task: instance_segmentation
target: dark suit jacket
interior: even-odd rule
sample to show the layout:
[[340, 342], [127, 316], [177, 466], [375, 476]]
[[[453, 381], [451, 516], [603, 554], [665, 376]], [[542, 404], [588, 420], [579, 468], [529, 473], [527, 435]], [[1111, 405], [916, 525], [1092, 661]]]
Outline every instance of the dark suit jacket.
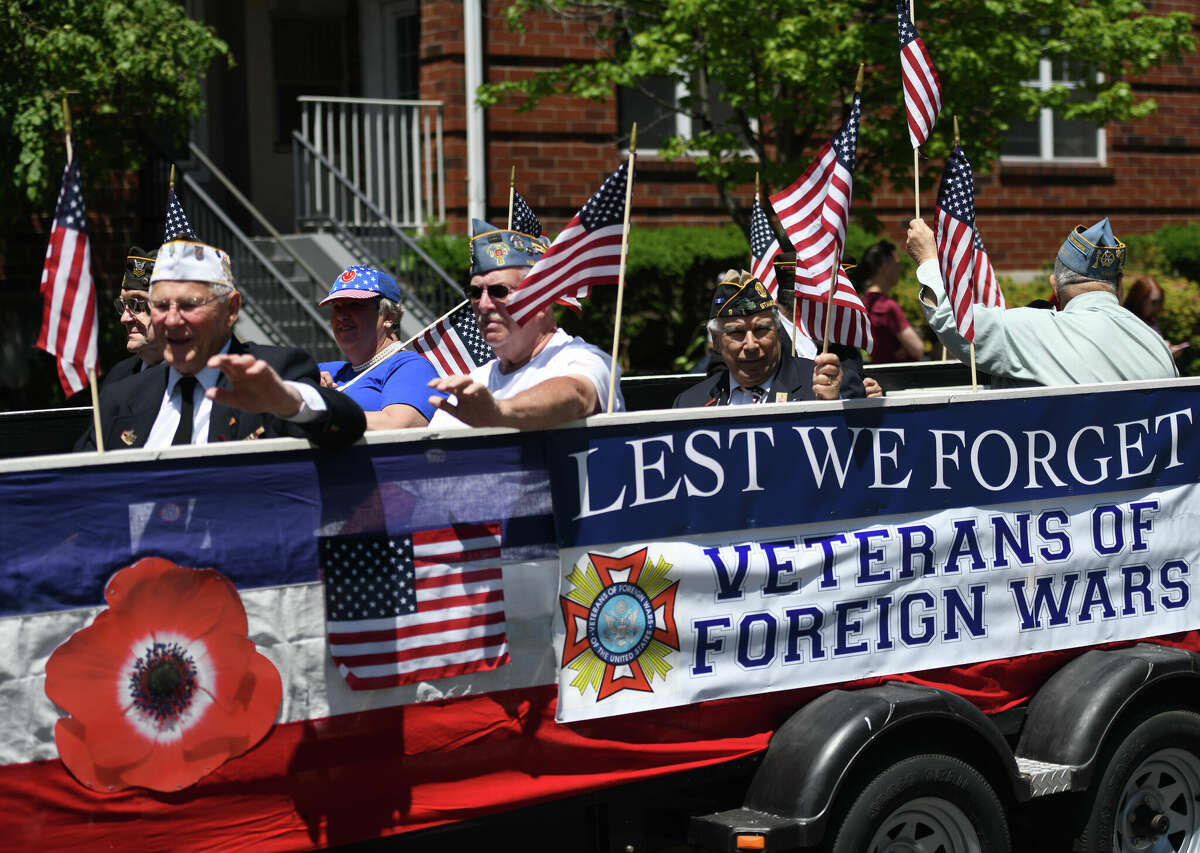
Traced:
[[[222, 403], [213, 403], [209, 424], [209, 442], [287, 436], [306, 437], [319, 446], [336, 447], [354, 443], [365, 431], [365, 417], [360, 407], [346, 395], [331, 389], [320, 388], [317, 365], [309, 355], [298, 349], [243, 343], [234, 338], [229, 349], [230, 354], [247, 353], [265, 361], [285, 380], [305, 381], [317, 388], [326, 404], [326, 412], [310, 423], [294, 424], [269, 414], [240, 411]], [[143, 447], [159, 412], [169, 373], [165, 362], [118, 382], [108, 382], [101, 392], [100, 414], [106, 450]], [[95, 450], [94, 432], [90, 428], [76, 444], [76, 450]], [[231, 387], [228, 378], [222, 374], [217, 384], [221, 388]]]
[[[140, 357], [135, 354], [116, 363], [105, 372], [100, 382], [101, 393], [109, 385], [130, 377], [147, 369], [143, 367], [144, 363]], [[71, 407], [90, 407], [92, 403], [90, 385], [86, 385], [83, 389], [67, 398], [65, 405]]]
[[[814, 363], [811, 359], [790, 355], [790, 347], [784, 350], [779, 371], [771, 388], [771, 402], [777, 393], [786, 392], [788, 401], [803, 401], [815, 399], [812, 389]], [[703, 380], [679, 394], [673, 404], [674, 408], [699, 407], [728, 404], [730, 393], [730, 375], [727, 368], [708, 376]], [[842, 361], [843, 380], [839, 390], [843, 398], [865, 397], [865, 392], [861, 378], [861, 357], [855, 348], [830, 347]]]

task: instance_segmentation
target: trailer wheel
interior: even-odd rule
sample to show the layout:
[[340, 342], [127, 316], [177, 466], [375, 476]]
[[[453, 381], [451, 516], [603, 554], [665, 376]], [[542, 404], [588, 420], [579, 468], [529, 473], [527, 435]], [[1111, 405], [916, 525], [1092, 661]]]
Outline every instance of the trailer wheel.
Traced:
[[1154, 714], [1132, 728], [1118, 743], [1085, 805], [1086, 824], [1074, 848], [1084, 853], [1150, 851], [1154, 853], [1178, 853], [1200, 851], [1200, 715], [1189, 711], [1175, 710]]
[[970, 765], [955, 757], [939, 754], [925, 754], [910, 757], [891, 765], [875, 776], [862, 790], [841, 820], [831, 851], [837, 853], [1002, 853], [1010, 850], [1010, 835], [1001, 802], [985, 778]]

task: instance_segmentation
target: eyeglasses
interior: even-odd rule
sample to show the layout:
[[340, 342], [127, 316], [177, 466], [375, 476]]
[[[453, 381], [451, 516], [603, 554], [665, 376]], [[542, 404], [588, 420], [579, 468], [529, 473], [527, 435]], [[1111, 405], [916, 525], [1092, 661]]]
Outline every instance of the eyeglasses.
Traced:
[[122, 314], [127, 310], [132, 314], [137, 314], [146, 313], [148, 309], [148, 299], [140, 297], [115, 297], [113, 303], [118, 315]]
[[152, 313], [163, 315], [167, 314], [173, 305], [180, 315], [191, 317], [198, 315], [202, 308], [216, 301], [224, 299], [224, 295], [216, 295], [206, 298], [196, 297], [172, 300], [168, 299], [152, 299], [148, 301]]
[[[512, 290], [507, 285], [499, 284], [486, 285], [486, 290], [489, 296], [492, 300], [497, 302], [506, 300]], [[477, 301], [481, 298], [485, 288], [477, 285], [469, 285], [467, 289], [468, 296], [471, 301]]]

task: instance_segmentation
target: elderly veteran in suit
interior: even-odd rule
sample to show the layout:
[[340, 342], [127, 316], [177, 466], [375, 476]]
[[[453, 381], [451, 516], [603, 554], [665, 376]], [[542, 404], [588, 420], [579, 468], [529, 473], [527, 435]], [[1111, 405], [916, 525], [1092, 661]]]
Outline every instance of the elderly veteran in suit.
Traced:
[[[437, 408], [429, 427], [502, 426], [525, 429], [546, 428], [601, 412], [607, 399], [610, 373], [610, 357], [598, 348], [557, 328], [551, 305], [519, 325], [508, 313], [506, 302], [548, 247], [546, 239], [499, 228], [477, 219], [473, 223], [472, 254], [468, 293], [482, 336], [498, 357], [465, 375], [447, 376], [430, 382], [429, 387], [453, 397], [429, 397], [429, 403]], [[614, 399], [614, 410], [624, 411], [624, 401], [617, 389]]]
[[[106, 448], [157, 447], [262, 437], [305, 436], [322, 447], [354, 443], [364, 432], [365, 419], [361, 408], [344, 394], [319, 387], [316, 362], [301, 350], [241, 343], [231, 334], [240, 308], [240, 294], [235, 289], [228, 255], [222, 250], [197, 242], [178, 240], [163, 244], [157, 255], [150, 285], [149, 304], [154, 333], [163, 345], [164, 363], [106, 387], [100, 396], [100, 415]], [[94, 436], [90, 429], [77, 444], [77, 449], [95, 449]]]
[[[680, 394], [674, 401], [674, 408], [734, 405], [806, 400], [835, 400], [842, 396], [843, 373], [838, 357], [832, 353], [818, 354], [812, 359], [793, 355], [783, 347], [783, 322], [776, 304], [760, 281], [748, 272], [729, 270], [714, 292], [708, 328], [713, 344], [713, 352], [720, 355], [728, 369], [711, 375]], [[861, 385], [855, 396], [862, 396]]]
[[[1058, 310], [1033, 308], [1006, 309], [973, 305], [976, 359], [979, 369], [1002, 379], [1002, 384], [1039, 385], [1066, 385], [1175, 377], [1177, 373], [1170, 350], [1160, 335], [1120, 305], [1118, 298], [1126, 253], [1124, 244], [1116, 238], [1106, 217], [1089, 228], [1075, 227], [1059, 248], [1049, 281], [1057, 297]], [[907, 249], [917, 263], [921, 309], [941, 342], [957, 357], [965, 361], [970, 357], [970, 343], [959, 334], [952, 306], [941, 277], [934, 233], [921, 219], [914, 219], [909, 224]]]

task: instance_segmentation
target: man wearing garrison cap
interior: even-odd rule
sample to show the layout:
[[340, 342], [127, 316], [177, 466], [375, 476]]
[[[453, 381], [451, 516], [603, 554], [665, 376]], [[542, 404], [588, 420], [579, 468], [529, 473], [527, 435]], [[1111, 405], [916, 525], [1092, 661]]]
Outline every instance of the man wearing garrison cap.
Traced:
[[716, 372], [680, 394], [673, 407], [721, 406], [804, 400], [835, 400], [841, 396], [843, 376], [838, 357], [832, 353], [818, 354], [812, 359], [793, 355], [783, 347], [784, 331], [777, 305], [761, 282], [750, 273], [729, 270], [715, 288], [708, 326], [714, 353], [722, 358], [729, 370]]
[[[1078, 225], [1060, 246], [1049, 281], [1057, 297], [1058, 309], [1020, 308], [1006, 309], [973, 305], [976, 357], [979, 369], [1012, 384], [1065, 385], [1176, 377], [1177, 373], [1170, 349], [1157, 332], [1119, 304], [1118, 296], [1127, 249], [1114, 235], [1107, 217], [1086, 229]], [[908, 228], [908, 251], [917, 262], [922, 310], [936, 334], [949, 351], [964, 361], [970, 358], [970, 344], [958, 332], [952, 306], [941, 278], [934, 233], [921, 219], [913, 219]]]
[[[522, 326], [509, 315], [506, 302], [548, 247], [548, 241], [539, 236], [498, 228], [480, 220], [472, 221], [471, 262], [468, 293], [482, 337], [498, 356], [467, 374], [447, 376], [430, 382], [430, 387], [453, 396], [429, 398], [429, 403], [437, 408], [429, 427], [498, 426], [532, 429], [546, 428], [603, 411], [607, 400], [611, 360], [602, 350], [558, 328], [550, 307], [535, 314]], [[614, 400], [614, 410], [625, 409], [618, 386]]]
[[[100, 417], [105, 449], [150, 448], [264, 437], [305, 436], [321, 446], [350, 444], [362, 435], [366, 423], [361, 408], [343, 393], [320, 388], [316, 362], [301, 350], [241, 343], [232, 334], [242, 299], [234, 286], [229, 256], [221, 250], [198, 242], [178, 240], [165, 243], [158, 251], [151, 276], [148, 301], [153, 332], [163, 349], [163, 362], [119, 382], [107, 384], [100, 395]], [[95, 449], [95, 437], [90, 428], [77, 445], [77, 449]]]

